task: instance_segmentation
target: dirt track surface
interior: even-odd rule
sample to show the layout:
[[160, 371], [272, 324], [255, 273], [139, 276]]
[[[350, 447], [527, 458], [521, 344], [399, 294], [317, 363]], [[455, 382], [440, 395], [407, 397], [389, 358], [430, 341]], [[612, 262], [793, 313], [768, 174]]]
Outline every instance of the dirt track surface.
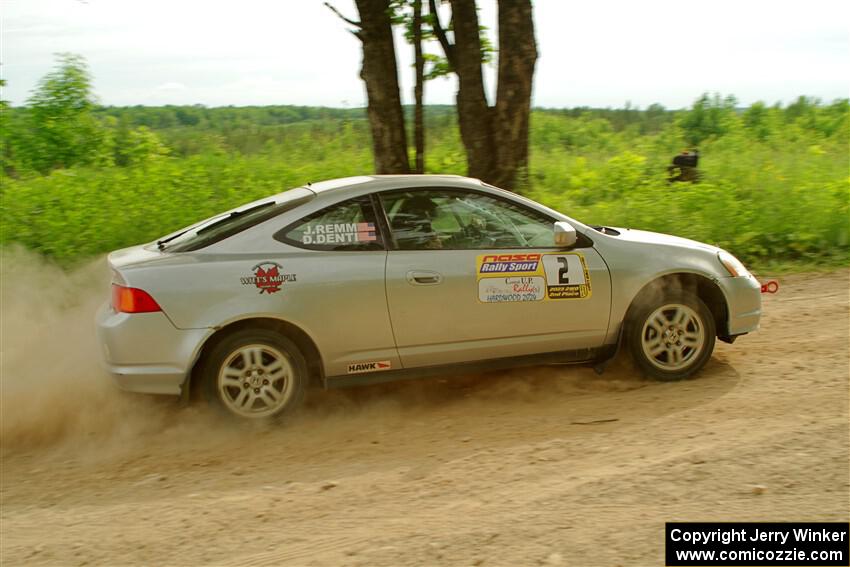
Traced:
[[[549, 367], [316, 394], [293, 422], [272, 427], [240, 426], [220, 422], [200, 408], [177, 409], [167, 402], [117, 393], [90, 367], [95, 347], [87, 326], [72, 333], [66, 325], [89, 317], [94, 299], [74, 301], [45, 337], [43, 327], [4, 328], [2, 502], [0, 530], [3, 565], [663, 565], [664, 521], [848, 520], [848, 357], [848, 270], [833, 273], [785, 277], [779, 295], [766, 297], [762, 330], [731, 345], [720, 344], [707, 368], [694, 380], [668, 384], [639, 380], [623, 361], [600, 377], [585, 368]], [[26, 353], [54, 375], [28, 374], [29, 389], [9, 386]], [[64, 282], [87, 290], [85, 274]], [[44, 394], [41, 381], [60, 388], [60, 394]], [[40, 351], [32, 347], [32, 337], [40, 337]]]

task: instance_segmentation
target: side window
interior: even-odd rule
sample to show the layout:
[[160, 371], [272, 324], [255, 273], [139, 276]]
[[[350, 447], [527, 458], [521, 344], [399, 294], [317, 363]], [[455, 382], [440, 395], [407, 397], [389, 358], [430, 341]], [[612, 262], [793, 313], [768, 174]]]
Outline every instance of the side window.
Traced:
[[384, 247], [370, 195], [366, 195], [336, 204], [316, 212], [278, 231], [273, 237], [277, 240], [303, 248], [332, 251], [356, 251], [383, 250]]
[[554, 246], [553, 221], [544, 215], [510, 202], [479, 193], [444, 190], [416, 190], [418, 191], [382, 193], [381, 197], [397, 247], [404, 250], [449, 249], [537, 248]]

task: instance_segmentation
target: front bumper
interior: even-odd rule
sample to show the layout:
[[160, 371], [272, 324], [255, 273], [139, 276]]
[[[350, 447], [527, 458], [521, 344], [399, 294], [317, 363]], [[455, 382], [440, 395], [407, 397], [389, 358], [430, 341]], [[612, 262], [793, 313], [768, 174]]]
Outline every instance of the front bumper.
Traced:
[[755, 277], [750, 275], [745, 277], [729, 277], [721, 278], [718, 282], [726, 298], [728, 310], [728, 336], [734, 336], [744, 334], [758, 330], [762, 313], [761, 286]]
[[97, 313], [97, 331], [102, 347], [102, 352], [106, 368], [113, 376], [119, 387], [125, 390], [142, 393], [179, 395], [203, 342], [212, 329], [177, 329], [163, 312], [126, 314], [113, 311], [109, 304], [104, 304]]

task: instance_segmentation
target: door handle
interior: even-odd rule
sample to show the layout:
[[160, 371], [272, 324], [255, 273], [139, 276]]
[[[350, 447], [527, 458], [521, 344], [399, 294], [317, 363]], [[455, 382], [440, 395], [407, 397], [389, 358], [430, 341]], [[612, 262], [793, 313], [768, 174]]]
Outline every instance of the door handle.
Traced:
[[442, 277], [440, 273], [432, 271], [407, 271], [407, 281], [412, 285], [431, 285], [440, 284], [442, 281]]

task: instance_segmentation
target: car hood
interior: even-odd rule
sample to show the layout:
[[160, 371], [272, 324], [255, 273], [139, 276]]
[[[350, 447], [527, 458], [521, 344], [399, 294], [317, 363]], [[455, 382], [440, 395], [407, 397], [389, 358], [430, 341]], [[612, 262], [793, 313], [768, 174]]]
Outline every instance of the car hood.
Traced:
[[619, 231], [620, 235], [613, 238], [632, 242], [653, 245], [665, 245], [717, 253], [721, 250], [714, 246], [688, 239], [665, 234], [647, 231], [617, 227], [615, 230]]

